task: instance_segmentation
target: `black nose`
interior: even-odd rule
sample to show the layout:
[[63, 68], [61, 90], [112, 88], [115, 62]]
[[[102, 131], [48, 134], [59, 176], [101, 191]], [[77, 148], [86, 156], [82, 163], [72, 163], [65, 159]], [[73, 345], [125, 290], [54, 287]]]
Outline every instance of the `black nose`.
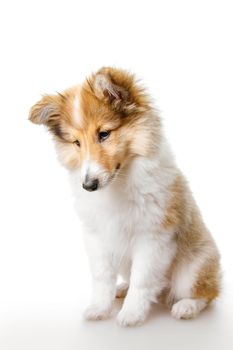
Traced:
[[90, 191], [94, 191], [98, 189], [99, 181], [98, 179], [93, 179], [95, 180], [88, 180], [88, 181], [83, 183], [82, 185], [85, 190]]

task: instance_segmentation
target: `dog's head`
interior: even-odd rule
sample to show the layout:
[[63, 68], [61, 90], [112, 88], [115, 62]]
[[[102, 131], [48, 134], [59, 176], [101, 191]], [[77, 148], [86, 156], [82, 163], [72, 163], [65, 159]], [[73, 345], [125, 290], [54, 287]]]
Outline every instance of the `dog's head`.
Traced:
[[137, 156], [147, 156], [154, 150], [159, 137], [159, 121], [153, 114], [149, 99], [145, 92], [136, 82], [134, 76], [122, 70], [110, 68], [103, 68], [88, 79], [80, 86], [76, 86], [55, 95], [46, 95], [37, 103], [31, 109], [29, 118], [33, 123], [46, 125], [53, 134], [61, 162], [70, 169], [80, 169], [82, 184], [86, 190], [93, 191], [105, 186], [113, 180], [122, 169], [127, 166], [132, 159]]

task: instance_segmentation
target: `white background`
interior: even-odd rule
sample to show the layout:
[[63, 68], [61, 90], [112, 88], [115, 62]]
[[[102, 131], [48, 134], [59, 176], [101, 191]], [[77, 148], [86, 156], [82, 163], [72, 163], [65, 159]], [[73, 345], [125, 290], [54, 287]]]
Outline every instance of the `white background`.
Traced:
[[[1, 98], [0, 131], [0, 206], [0, 346], [1, 350], [14, 349], [46, 350], [127, 349], [228, 349], [232, 345], [233, 299], [232, 276], [233, 252], [232, 171], [233, 129], [233, 53], [232, 46], [233, 20], [232, 1], [183, 0], [171, 1], [100, 1], [48, 1], [8, 1], [0, 4], [0, 94]], [[179, 165], [186, 175], [206, 221], [221, 251], [224, 276], [222, 297], [195, 321], [178, 321], [171, 318], [167, 311], [160, 308], [155, 309], [145, 325], [134, 329], [120, 329], [113, 319], [97, 323], [87, 323], [82, 320], [81, 312], [88, 302], [90, 291], [90, 278], [78, 220], [74, 212], [72, 198], [66, 171], [58, 164], [51, 138], [44, 129], [31, 124], [27, 120], [29, 108], [39, 99], [42, 93], [59, 91], [83, 80], [85, 76], [105, 64], [129, 69], [143, 79], [161, 112], [167, 134]]]

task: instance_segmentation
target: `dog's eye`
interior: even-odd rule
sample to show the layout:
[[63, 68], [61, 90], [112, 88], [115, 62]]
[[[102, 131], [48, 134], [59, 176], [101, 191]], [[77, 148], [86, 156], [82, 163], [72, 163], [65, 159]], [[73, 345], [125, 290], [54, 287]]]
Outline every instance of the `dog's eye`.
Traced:
[[99, 142], [103, 142], [104, 141], [109, 137], [110, 133], [110, 131], [101, 131], [100, 133], [99, 131], [98, 138]]
[[75, 144], [79, 147], [82, 145], [80, 143], [79, 140], [75, 140], [74, 143]]

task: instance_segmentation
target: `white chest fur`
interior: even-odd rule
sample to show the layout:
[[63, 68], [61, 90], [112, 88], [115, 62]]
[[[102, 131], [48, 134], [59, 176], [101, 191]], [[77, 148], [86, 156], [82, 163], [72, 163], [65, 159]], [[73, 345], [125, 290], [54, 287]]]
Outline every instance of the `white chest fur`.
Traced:
[[169, 186], [174, 177], [173, 172], [166, 174], [160, 166], [153, 160], [138, 158], [132, 165], [124, 177], [119, 176], [119, 179], [105, 188], [95, 192], [88, 192], [82, 189], [79, 172], [73, 172], [71, 178], [72, 186], [76, 201], [76, 208], [85, 230], [101, 237], [102, 241], [108, 242], [116, 248], [124, 242], [124, 246], [127, 246], [126, 242], [131, 243], [135, 236], [152, 233], [156, 235], [164, 216], [164, 211], [170, 197]]

